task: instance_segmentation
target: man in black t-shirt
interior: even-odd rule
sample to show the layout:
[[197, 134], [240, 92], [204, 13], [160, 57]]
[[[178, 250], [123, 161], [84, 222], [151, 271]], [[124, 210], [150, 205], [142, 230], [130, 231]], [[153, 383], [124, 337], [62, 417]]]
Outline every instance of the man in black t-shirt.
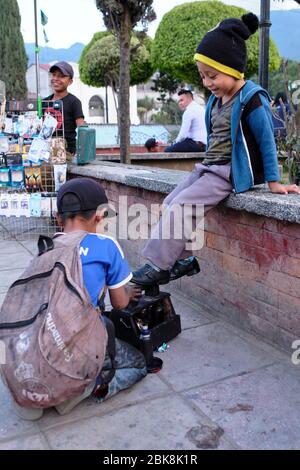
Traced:
[[[81, 101], [74, 95], [68, 92], [67, 88], [71, 85], [73, 81], [74, 71], [70, 64], [64, 61], [60, 61], [50, 67], [51, 83], [54, 93], [43, 100], [45, 101], [49, 100], [53, 101], [60, 100], [63, 102], [63, 114], [64, 134], [67, 145], [66, 151], [73, 155], [76, 153], [76, 128], [81, 125], [85, 124]], [[52, 112], [44, 107], [44, 112], [50, 111], [57, 119], [57, 120], [61, 122], [61, 112], [59, 108], [59, 101], [57, 102], [57, 108]], [[58, 136], [63, 136], [62, 129], [58, 127]]]

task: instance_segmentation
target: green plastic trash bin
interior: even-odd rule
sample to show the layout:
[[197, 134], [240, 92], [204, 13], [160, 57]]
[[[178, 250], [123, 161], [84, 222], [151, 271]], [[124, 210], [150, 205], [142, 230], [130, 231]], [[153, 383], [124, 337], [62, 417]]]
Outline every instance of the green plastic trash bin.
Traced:
[[80, 165], [85, 164], [95, 159], [96, 153], [96, 134], [95, 129], [90, 128], [87, 126], [79, 126], [77, 130], [77, 164]]

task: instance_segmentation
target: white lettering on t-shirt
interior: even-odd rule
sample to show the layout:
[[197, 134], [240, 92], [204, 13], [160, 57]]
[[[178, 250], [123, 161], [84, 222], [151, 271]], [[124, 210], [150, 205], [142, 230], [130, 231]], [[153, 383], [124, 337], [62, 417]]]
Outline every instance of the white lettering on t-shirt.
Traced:
[[88, 246], [87, 248], [80, 247], [79, 254], [80, 255], [82, 255], [87, 256], [89, 251], [89, 250]]

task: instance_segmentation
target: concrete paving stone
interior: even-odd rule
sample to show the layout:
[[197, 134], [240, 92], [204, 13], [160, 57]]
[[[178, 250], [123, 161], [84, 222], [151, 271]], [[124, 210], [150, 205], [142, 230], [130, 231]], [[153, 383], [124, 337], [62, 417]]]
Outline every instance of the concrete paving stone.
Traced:
[[31, 436], [26, 436], [18, 437], [12, 440], [0, 442], [0, 450], [43, 450], [48, 449], [47, 445], [44, 441], [43, 437], [39, 435], [35, 435]]
[[27, 267], [32, 258], [32, 255], [27, 252], [24, 248], [22, 248], [15, 253], [7, 253], [3, 252], [1, 253], [0, 262], [0, 270], [7, 269], [12, 269], [23, 268], [23, 269]]
[[26, 249], [19, 243], [16, 241], [7, 240], [5, 241], [1, 240], [0, 243], [0, 251], [1, 255], [6, 254], [14, 254], [27, 253]]
[[290, 372], [286, 364], [276, 364], [250, 373], [242, 376], [227, 379], [220, 382], [195, 389], [184, 394], [190, 400], [215, 422], [243, 449], [277, 449], [294, 450], [300, 448], [300, 435], [299, 431], [300, 413], [300, 373], [297, 377]]
[[170, 393], [174, 393], [159, 379], [159, 374], [148, 374], [144, 379], [136, 384], [130, 389], [122, 391], [115, 396], [101, 403], [97, 403], [93, 398], [86, 399], [68, 414], [63, 416], [61, 416], [53, 409], [46, 410], [42, 418], [38, 421], [40, 429], [44, 430], [54, 426], [60, 425], [63, 423], [73, 422], [93, 416], [101, 416], [119, 408], [125, 407], [129, 407], [141, 401], [148, 400], [161, 396], [166, 396]]
[[258, 337], [253, 333], [248, 332], [230, 323], [225, 320], [220, 320], [219, 318], [220, 323], [233, 334], [234, 334], [245, 340], [250, 343], [256, 348], [258, 348], [272, 355], [275, 359], [283, 361], [290, 360], [290, 358], [286, 351], [281, 350], [276, 348], [267, 342], [262, 340], [261, 337]]
[[182, 330], [199, 326], [203, 325], [217, 321], [217, 319], [208, 314], [202, 306], [194, 302], [184, 298], [178, 294], [171, 292], [171, 299], [175, 312], [180, 315], [181, 319], [181, 324]]
[[10, 285], [17, 279], [24, 270], [25, 269], [12, 269], [10, 270], [2, 270], [0, 273], [0, 293], [5, 293]]
[[[187, 298], [184, 294], [180, 295], [172, 290], [168, 290], [172, 295], [173, 302], [176, 313], [178, 311], [181, 317], [184, 330], [185, 326], [184, 321], [185, 321], [184, 312], [189, 312], [189, 305], [196, 313], [198, 311], [212, 322], [218, 322], [231, 332], [251, 343], [255, 346], [271, 354], [279, 360], [285, 360], [287, 357], [287, 352], [276, 348], [253, 333], [248, 332], [233, 324], [228, 322], [226, 318], [223, 318], [215, 312], [208, 308], [202, 305], [194, 299]], [[177, 307], [177, 302], [182, 302], [183, 309], [180, 304], [179, 311]], [[187, 308], [184, 308], [186, 304]], [[205, 322], [201, 323], [205, 325]], [[198, 312], [196, 317], [197, 318]]]
[[183, 390], [234, 375], [244, 373], [274, 362], [273, 356], [232, 333], [219, 323], [215, 323], [183, 331], [177, 338], [170, 342], [170, 348], [167, 353], [163, 353], [164, 366], [161, 372], [162, 378], [168, 381], [175, 390]]
[[180, 315], [181, 327], [182, 331], [185, 330], [213, 323], [217, 321], [217, 319], [213, 319], [208, 317], [204, 312], [204, 310], [197, 310], [192, 306], [188, 303], [182, 301], [178, 301], [172, 298], [173, 305], [176, 313]]
[[7, 389], [0, 378], [0, 445], [4, 439], [6, 440], [10, 438], [20, 439], [25, 433], [36, 434], [40, 431], [35, 421], [34, 422], [26, 421], [18, 417], [14, 412], [10, 395]]
[[[192, 408], [185, 404], [182, 399], [173, 395], [172, 397], [150, 400], [134, 405], [130, 408], [123, 408], [102, 416], [94, 417], [77, 422], [75, 427], [72, 423], [60, 426], [44, 432], [52, 449], [88, 449], [123, 450], [153, 449], [194, 450], [198, 449], [201, 442], [197, 442], [197, 430], [206, 429], [206, 432], [218, 428], [212, 425], [210, 421], [194, 412]], [[220, 435], [216, 440], [216, 449], [232, 449], [231, 445], [227, 442], [220, 429]]]
[[33, 255], [37, 254], [38, 250], [37, 249], [37, 239], [32, 239], [30, 240], [21, 240], [20, 243], [23, 247], [30, 251], [32, 254]]

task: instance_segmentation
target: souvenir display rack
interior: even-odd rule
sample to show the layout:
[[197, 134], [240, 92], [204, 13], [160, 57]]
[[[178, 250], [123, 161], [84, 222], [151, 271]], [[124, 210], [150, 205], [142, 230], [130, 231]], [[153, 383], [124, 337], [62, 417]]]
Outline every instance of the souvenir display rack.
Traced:
[[55, 219], [57, 190], [66, 181], [66, 155], [64, 135], [63, 110], [63, 101], [42, 101], [42, 102], [43, 117], [39, 118], [37, 110], [37, 101], [13, 101], [5, 103], [5, 112], [3, 112], [3, 101], [2, 104], [0, 118], [0, 238], [24, 240], [36, 237], [41, 234], [50, 235], [59, 230]]

